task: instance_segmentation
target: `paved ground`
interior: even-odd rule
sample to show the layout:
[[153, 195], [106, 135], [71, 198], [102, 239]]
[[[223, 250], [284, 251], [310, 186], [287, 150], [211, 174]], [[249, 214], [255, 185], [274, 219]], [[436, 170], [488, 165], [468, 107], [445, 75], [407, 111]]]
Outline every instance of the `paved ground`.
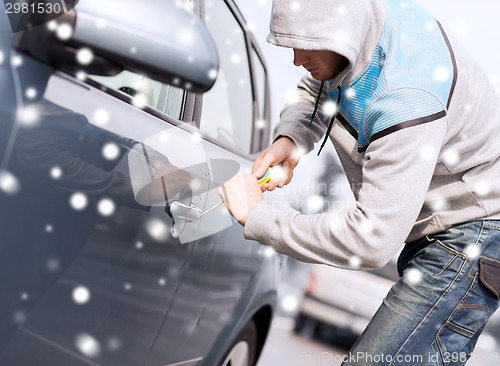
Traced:
[[[294, 334], [292, 330], [294, 320], [286, 318], [275, 318], [269, 337], [260, 360], [257, 366], [322, 366], [326, 365], [333, 366], [337, 366], [341, 364], [342, 357], [346, 354], [346, 350], [342, 348], [315, 340], [310, 340], [298, 335]], [[487, 366], [500, 365], [500, 356], [498, 349], [497, 341], [486, 334], [480, 338], [474, 354], [467, 364], [467, 366]]]

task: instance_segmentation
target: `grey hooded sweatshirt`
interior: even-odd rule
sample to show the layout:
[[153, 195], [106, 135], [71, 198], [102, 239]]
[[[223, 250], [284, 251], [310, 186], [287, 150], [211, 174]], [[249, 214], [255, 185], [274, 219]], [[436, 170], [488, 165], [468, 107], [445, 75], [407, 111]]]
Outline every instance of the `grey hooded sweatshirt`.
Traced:
[[[298, 101], [288, 104], [283, 110], [274, 132], [274, 137], [289, 136], [301, 150], [310, 151], [326, 132], [331, 118], [321, 108], [327, 100], [339, 102], [329, 137], [337, 151], [356, 200], [355, 208], [315, 215], [303, 215], [292, 209], [280, 210], [262, 201], [251, 210], [245, 226], [245, 237], [273, 247], [276, 251], [303, 261], [353, 269], [371, 269], [383, 266], [404, 244], [445, 229], [455, 224], [473, 220], [500, 218], [500, 102], [487, 77], [465, 51], [453, 40], [433, 17], [408, 0], [312, 0], [302, 1], [274, 0], [268, 41], [278, 46], [300, 49], [333, 51], [346, 57], [350, 64], [320, 91], [320, 83], [307, 74], [298, 85]], [[317, 93], [321, 93], [320, 109], [310, 126], [310, 121]]]

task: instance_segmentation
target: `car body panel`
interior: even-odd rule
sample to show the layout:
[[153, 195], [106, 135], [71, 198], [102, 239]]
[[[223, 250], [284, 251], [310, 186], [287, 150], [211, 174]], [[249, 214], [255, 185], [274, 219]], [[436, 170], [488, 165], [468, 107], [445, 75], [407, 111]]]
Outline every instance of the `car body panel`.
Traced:
[[[0, 130], [2, 138], [0, 177], [0, 262], [0, 365], [124, 365], [217, 364], [244, 325], [265, 308], [271, 313], [276, 303], [275, 260], [259, 243], [244, 240], [242, 227], [235, 223], [223, 205], [203, 215], [200, 220], [181, 222], [167, 209], [175, 201], [195, 206], [204, 212], [220, 202], [218, 187], [240, 169], [249, 170], [254, 156], [242, 153], [200, 133], [198, 129], [201, 97], [191, 92], [177, 93], [170, 109], [159, 108], [157, 103], [134, 106], [134, 98], [105, 84], [105, 78], [81, 79], [50, 67], [10, 48], [14, 36], [2, 33], [0, 48], [5, 56], [0, 66], [2, 93]], [[173, 167], [175, 172], [190, 175], [190, 183], [168, 182], [164, 200], [145, 202], [140, 194], [155, 183], [152, 160]], [[264, 339], [269, 324], [260, 324]], [[255, 41], [247, 37], [245, 45], [249, 48]], [[264, 144], [254, 138], [249, 146]], [[252, 109], [257, 110], [257, 101], [251, 100]], [[161, 99], [163, 87], [155, 96]], [[127, 92], [134, 85], [125, 85]], [[187, 185], [191, 194], [184, 194]]]

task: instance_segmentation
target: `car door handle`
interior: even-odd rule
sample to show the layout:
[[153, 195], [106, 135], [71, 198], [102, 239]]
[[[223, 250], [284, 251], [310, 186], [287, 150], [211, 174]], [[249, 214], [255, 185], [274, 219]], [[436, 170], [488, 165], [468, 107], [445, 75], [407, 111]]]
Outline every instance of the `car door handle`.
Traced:
[[203, 213], [202, 210], [193, 204], [187, 205], [182, 203], [178, 201], [175, 201], [170, 204], [170, 212], [174, 220], [178, 219], [185, 220], [191, 222], [199, 221], [201, 218]]
[[178, 201], [173, 201], [169, 208], [169, 215], [174, 219], [180, 219], [192, 222], [200, 220], [203, 215], [210, 212], [224, 203], [225, 202], [221, 201], [205, 211], [203, 211], [194, 204], [187, 205]]

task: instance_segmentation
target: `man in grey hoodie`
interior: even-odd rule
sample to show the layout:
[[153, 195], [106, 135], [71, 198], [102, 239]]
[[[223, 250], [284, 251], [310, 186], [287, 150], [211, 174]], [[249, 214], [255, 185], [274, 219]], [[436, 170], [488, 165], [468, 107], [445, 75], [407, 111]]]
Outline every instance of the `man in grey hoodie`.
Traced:
[[[274, 0], [268, 42], [294, 50], [294, 65], [304, 67], [309, 73], [298, 83], [298, 100], [285, 106], [274, 132], [274, 143], [256, 159], [252, 175], [242, 173], [224, 185], [221, 193], [230, 212], [244, 227], [245, 236], [302, 261], [358, 270], [380, 268], [405, 244], [397, 265], [401, 278], [390, 291], [374, 318], [353, 348], [345, 364], [382, 365], [463, 365], [469, 357], [486, 322], [499, 305], [500, 275], [500, 103], [487, 77], [435, 19], [408, 0]], [[261, 190], [272, 190], [288, 183], [302, 153], [311, 151], [324, 134], [334, 144], [356, 199], [355, 209], [305, 216], [292, 209], [280, 210], [264, 202]], [[268, 166], [280, 166], [281, 174], [259, 189], [255, 178], [263, 175]]]

